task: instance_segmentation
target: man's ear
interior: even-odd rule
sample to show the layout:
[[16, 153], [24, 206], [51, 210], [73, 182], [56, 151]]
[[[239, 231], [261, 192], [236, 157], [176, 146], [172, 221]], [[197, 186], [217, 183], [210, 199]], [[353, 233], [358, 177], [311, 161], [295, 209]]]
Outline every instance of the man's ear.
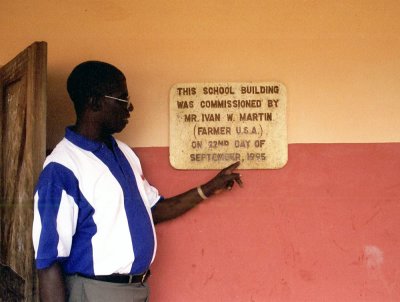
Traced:
[[96, 97], [92, 96], [94, 97], [89, 97], [89, 100], [87, 104], [89, 109], [96, 112], [101, 110], [102, 108], [102, 104], [101, 99], [100, 97]]

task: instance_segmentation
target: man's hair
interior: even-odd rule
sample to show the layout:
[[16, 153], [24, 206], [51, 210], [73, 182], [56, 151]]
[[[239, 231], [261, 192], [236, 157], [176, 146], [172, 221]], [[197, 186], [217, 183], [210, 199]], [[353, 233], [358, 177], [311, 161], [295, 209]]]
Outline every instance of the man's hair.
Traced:
[[70, 97], [74, 104], [75, 110], [77, 114], [81, 113], [90, 99], [98, 100], [101, 97], [109, 93], [123, 81], [125, 81], [125, 76], [119, 69], [112, 65], [104, 62], [96, 61], [86, 61], [76, 66], [68, 77], [67, 84], [67, 89]]

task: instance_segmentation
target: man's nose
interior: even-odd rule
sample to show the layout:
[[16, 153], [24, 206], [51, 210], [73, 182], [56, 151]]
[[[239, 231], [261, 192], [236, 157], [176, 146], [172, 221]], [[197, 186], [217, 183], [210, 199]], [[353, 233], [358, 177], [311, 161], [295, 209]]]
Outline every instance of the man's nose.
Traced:
[[129, 112], [132, 112], [134, 109], [134, 107], [132, 103], [130, 101], [127, 108]]

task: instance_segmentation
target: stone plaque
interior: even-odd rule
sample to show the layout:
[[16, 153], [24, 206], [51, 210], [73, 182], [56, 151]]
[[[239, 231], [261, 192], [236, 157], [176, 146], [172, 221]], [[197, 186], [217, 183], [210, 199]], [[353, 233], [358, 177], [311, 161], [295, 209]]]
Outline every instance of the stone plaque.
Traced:
[[236, 161], [241, 161], [240, 169], [275, 169], [283, 167], [288, 159], [286, 112], [286, 89], [283, 84], [276, 82], [265, 82], [255, 83], [183, 83], [174, 85], [170, 92], [170, 162], [173, 167], [179, 169], [221, 169]]

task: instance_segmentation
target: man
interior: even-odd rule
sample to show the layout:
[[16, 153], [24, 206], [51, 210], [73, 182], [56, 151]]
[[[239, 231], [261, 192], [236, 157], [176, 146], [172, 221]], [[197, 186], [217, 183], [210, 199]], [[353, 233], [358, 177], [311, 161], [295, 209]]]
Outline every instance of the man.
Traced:
[[164, 198], [144, 179], [139, 160], [131, 149], [125, 144], [113, 138], [113, 134], [122, 131], [128, 122], [133, 106], [130, 102], [125, 76], [115, 67], [104, 62], [88, 61], [76, 66], [68, 78], [67, 88], [76, 112], [76, 122], [74, 126], [68, 127], [64, 138], [47, 158], [36, 188], [33, 230], [36, 264], [38, 271], [40, 286], [40, 294], [42, 301], [65, 301], [66, 297], [70, 301], [148, 301], [148, 289], [146, 281], [149, 274], [149, 268], [155, 256], [156, 242], [154, 224], [177, 217], [189, 210], [205, 199], [223, 190], [230, 190], [235, 182], [242, 186], [240, 175], [232, 172], [240, 163], [234, 164], [223, 170], [207, 183], [172, 198]]

